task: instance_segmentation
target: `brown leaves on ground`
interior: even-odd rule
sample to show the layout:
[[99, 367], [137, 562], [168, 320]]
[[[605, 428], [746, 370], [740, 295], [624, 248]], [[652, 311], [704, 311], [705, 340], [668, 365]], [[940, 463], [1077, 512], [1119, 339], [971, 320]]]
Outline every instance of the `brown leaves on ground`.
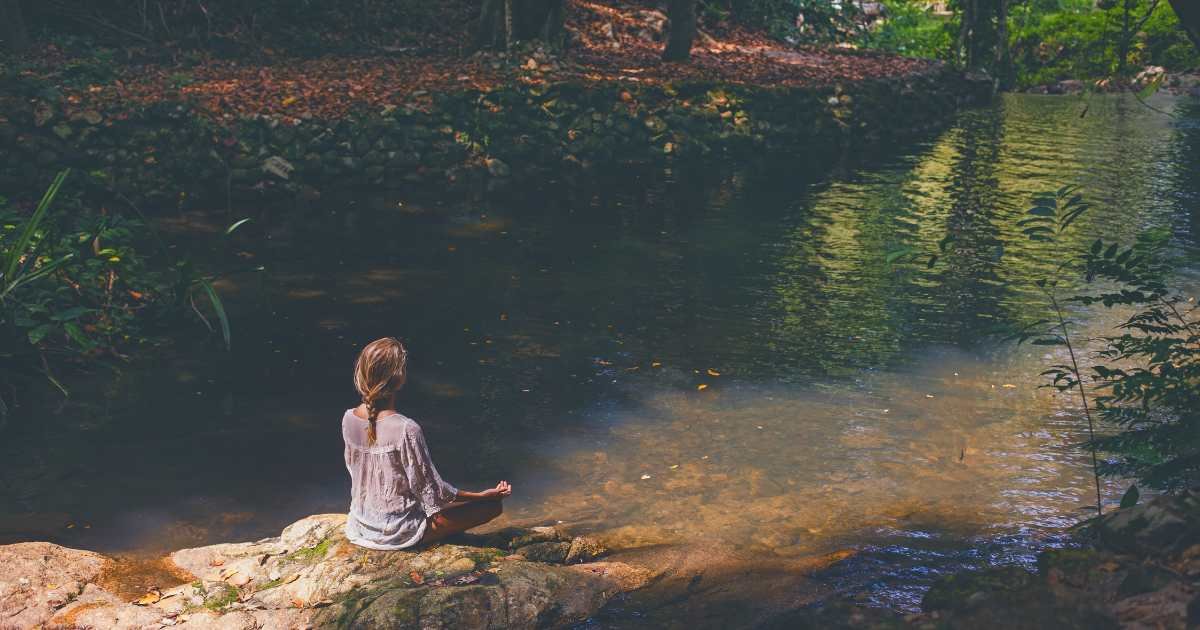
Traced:
[[[390, 106], [427, 106], [433, 93], [466, 90], [484, 90], [515, 81], [530, 84], [567, 80], [656, 84], [668, 81], [706, 80], [768, 86], [818, 86], [921, 72], [932, 67], [929, 61], [829, 48], [795, 48], [743, 27], [723, 25], [699, 34], [689, 63], [667, 63], [660, 60], [666, 17], [651, 6], [616, 0], [569, 0], [566, 26], [573, 42], [560, 59], [517, 53], [508, 59], [496, 54], [462, 55], [460, 48], [437, 38], [433, 48], [350, 57], [296, 58], [273, 53], [254, 59], [219, 59], [207, 57], [190, 64], [156, 63], [115, 67], [116, 78], [103, 84], [62, 87], [70, 110], [120, 112], [160, 102], [186, 101], [218, 121], [263, 113], [289, 120], [338, 118], [358, 109], [378, 110]], [[29, 72], [54, 81], [59, 69], [79, 61], [50, 46], [39, 57], [40, 67]], [[463, 23], [462, 41], [469, 41], [468, 23]]]

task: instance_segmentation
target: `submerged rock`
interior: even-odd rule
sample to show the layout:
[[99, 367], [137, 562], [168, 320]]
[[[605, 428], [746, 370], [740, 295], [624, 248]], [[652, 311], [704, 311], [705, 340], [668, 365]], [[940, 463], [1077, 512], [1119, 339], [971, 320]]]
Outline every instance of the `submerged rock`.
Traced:
[[984, 628], [1023, 629], [1059, 628], [1084, 630], [1112, 628], [1144, 629], [1183, 629], [1200, 627], [1200, 491], [1166, 496], [1107, 515], [1084, 528], [1089, 536], [1082, 548], [1050, 550], [1039, 554], [1037, 572], [1011, 566], [964, 572], [941, 578], [924, 596], [921, 614], [901, 615], [836, 601], [785, 613], [764, 626], [774, 628]]
[[994, 624], [1006, 628], [1193, 628], [1200, 623], [1200, 501], [1200, 494], [1188, 492], [1163, 497], [1106, 515], [1086, 528], [1093, 538], [1084, 548], [1046, 551], [1039, 556], [1036, 574], [1009, 566], [951, 576], [934, 585], [923, 601], [923, 610], [953, 621], [951, 627]]
[[[344, 515], [316, 515], [291, 524], [279, 537], [244, 543], [215, 545], [173, 552], [168, 560], [195, 580], [154, 590], [134, 602], [116, 595], [121, 589], [100, 579], [103, 572], [116, 561], [94, 553], [41, 542], [0, 546], [0, 627], [127, 628], [295, 628], [337, 626], [365, 628], [517, 628], [554, 627], [582, 621], [600, 609], [612, 595], [642, 587], [651, 577], [650, 571], [615, 562], [586, 562], [604, 549], [588, 538], [571, 538], [554, 528], [510, 529], [484, 536], [462, 536], [464, 544], [442, 544], [414, 551], [373, 551], [350, 544], [343, 535]], [[534, 559], [525, 549], [555, 549]], [[568, 558], [583, 563], [564, 567]]]

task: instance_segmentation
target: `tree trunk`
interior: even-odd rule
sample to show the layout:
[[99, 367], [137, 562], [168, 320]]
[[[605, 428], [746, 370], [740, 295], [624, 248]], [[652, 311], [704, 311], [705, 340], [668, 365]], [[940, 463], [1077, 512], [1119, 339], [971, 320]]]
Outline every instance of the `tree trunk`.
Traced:
[[28, 34], [22, 14], [19, 0], [0, 0], [0, 37], [3, 41], [3, 46], [11, 52], [17, 53], [25, 51], [30, 44]]
[[697, 32], [696, 0], [669, 0], [668, 5], [669, 31], [666, 45], [663, 55], [664, 61], [686, 61], [690, 58], [691, 48]]
[[998, 87], [1002, 85], [1007, 87], [1009, 80], [1009, 67], [1010, 63], [1007, 18], [1008, 20], [1008, 0], [997, 0], [996, 17], [997, 21], [996, 28], [995, 55], [994, 59], [995, 65], [995, 75]]
[[977, 13], [975, 0], [963, 0], [961, 4], [959, 39], [959, 58], [963, 68], [969, 71], [974, 69], [975, 61], [973, 52], [975, 43]]
[[1168, 0], [1174, 10], [1181, 25], [1185, 30], [1189, 38], [1196, 47], [1200, 49], [1200, 4], [1193, 0]]
[[1132, 4], [1133, 0], [1123, 0], [1122, 26], [1118, 48], [1118, 62], [1117, 75], [1124, 75], [1128, 59], [1129, 50], [1133, 35], [1131, 31], [1131, 20]]
[[564, 0], [484, 0], [481, 7], [480, 17], [475, 39], [476, 48], [504, 50], [510, 49], [515, 42], [526, 40], [541, 40], [555, 47], [561, 46], [563, 37]]

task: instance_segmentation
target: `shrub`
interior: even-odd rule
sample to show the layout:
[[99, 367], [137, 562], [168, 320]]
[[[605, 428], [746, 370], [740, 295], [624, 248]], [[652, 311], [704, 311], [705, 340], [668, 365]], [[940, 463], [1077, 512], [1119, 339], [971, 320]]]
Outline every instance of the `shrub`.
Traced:
[[907, 0], [895, 0], [886, 4], [887, 15], [863, 36], [863, 44], [868, 47], [908, 56], [947, 60], [951, 59], [957, 22], [948, 16], [938, 16], [924, 3]]
[[[1038, 14], [1033, 8], [1018, 12], [1010, 19], [1010, 48], [1017, 84], [1023, 86], [1050, 83], [1065, 79], [1095, 79], [1113, 75], [1118, 72], [1123, 8], [1095, 9], [1089, 5], [1083, 8]], [[1160, 65], [1170, 70], [1190, 69], [1200, 63], [1200, 55], [1188, 39], [1168, 3], [1160, 2], [1140, 30], [1132, 37], [1126, 68], [1135, 69], [1149, 65]], [[1136, 1], [1135, 18], [1146, 15], [1146, 1]]]
[[55, 374], [60, 367], [82, 366], [106, 359], [124, 359], [127, 353], [143, 345], [160, 340], [162, 325], [179, 318], [213, 319], [202, 314], [201, 305], [205, 305], [217, 320], [228, 344], [228, 320], [208, 277], [198, 275], [191, 262], [147, 254], [154, 249], [154, 234], [139, 218], [103, 210], [90, 210], [75, 196], [62, 192], [68, 171], [60, 172], [34, 211], [25, 214], [0, 197], [0, 355], [7, 369], [0, 373], [0, 384], [9, 390], [0, 394], [0, 416], [8, 415], [4, 398], [11, 399], [18, 383], [43, 378], [66, 395], [69, 391]]

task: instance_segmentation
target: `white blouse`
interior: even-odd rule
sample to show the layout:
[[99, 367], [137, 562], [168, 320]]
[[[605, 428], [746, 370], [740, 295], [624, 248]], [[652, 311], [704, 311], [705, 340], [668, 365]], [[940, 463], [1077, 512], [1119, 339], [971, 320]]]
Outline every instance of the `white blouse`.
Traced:
[[410, 418], [397, 413], [378, 418], [376, 422], [377, 439], [375, 445], [368, 445], [367, 438], [368, 421], [356, 416], [352, 408], [343, 415], [342, 430], [345, 446], [345, 462], [351, 478], [351, 504], [345, 528], [346, 537], [351, 542], [364, 547], [381, 550], [401, 549], [417, 544], [424, 534], [428, 518], [455, 500], [458, 490], [443, 480], [435, 468], [419, 425]]

